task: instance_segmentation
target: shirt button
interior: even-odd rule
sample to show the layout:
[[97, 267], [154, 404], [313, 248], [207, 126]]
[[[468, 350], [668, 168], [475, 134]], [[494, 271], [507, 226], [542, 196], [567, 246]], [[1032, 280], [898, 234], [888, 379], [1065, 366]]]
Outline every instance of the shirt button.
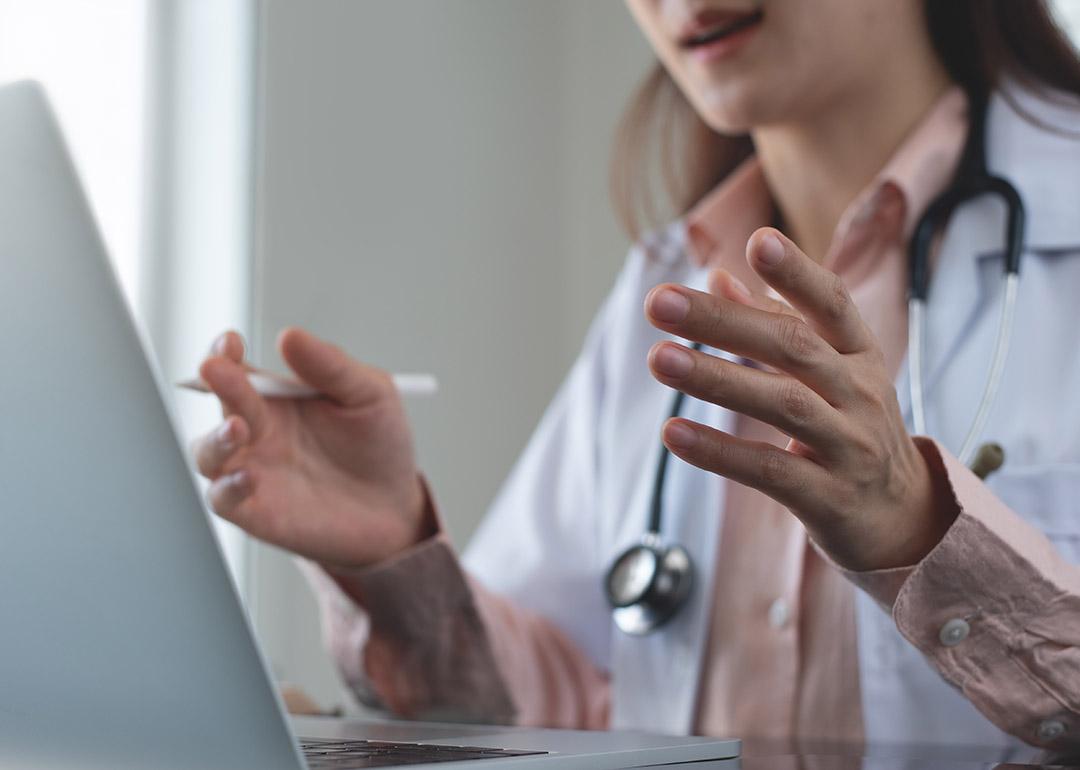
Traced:
[[791, 612], [787, 601], [782, 598], [777, 598], [770, 606], [768, 610], [768, 620], [770, 627], [776, 630], [780, 630], [786, 626], [790, 619]]
[[964, 619], [954, 618], [945, 623], [942, 627], [939, 633], [939, 639], [942, 645], [948, 647], [952, 647], [961, 643], [969, 636], [970, 630], [969, 624]]
[[1066, 732], [1066, 726], [1062, 721], [1055, 719], [1049, 719], [1040, 723], [1037, 732], [1037, 736], [1040, 741], [1047, 742], [1051, 742], [1063, 736]]

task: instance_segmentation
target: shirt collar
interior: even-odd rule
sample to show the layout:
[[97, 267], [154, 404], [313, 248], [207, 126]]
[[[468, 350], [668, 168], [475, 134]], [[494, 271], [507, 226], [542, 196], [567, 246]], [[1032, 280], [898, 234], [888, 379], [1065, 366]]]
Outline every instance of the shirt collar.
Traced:
[[[834, 240], [833, 252], [855, 225], [871, 217], [882, 203], [882, 198], [899, 193], [902, 225], [898, 236], [909, 237], [914, 228], [916, 219], [934, 197], [946, 187], [955, 172], [967, 131], [967, 97], [959, 87], [953, 86], [944, 93], [907, 137], [872, 182], [852, 203], [841, 217]], [[748, 267], [743, 256], [746, 242], [753, 231], [774, 221], [775, 209], [758, 158], [752, 157], [745, 161], [690, 211], [686, 218], [687, 246], [692, 260], [699, 266], [724, 267], [751, 286], [761, 283]]]

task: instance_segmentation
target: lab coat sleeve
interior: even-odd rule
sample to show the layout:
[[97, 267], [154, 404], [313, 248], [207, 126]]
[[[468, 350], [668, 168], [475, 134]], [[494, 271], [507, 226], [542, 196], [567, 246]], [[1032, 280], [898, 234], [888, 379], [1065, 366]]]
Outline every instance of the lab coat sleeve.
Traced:
[[635, 252], [591, 328], [582, 351], [471, 543], [463, 565], [441, 533], [384, 563], [348, 577], [305, 566], [321, 604], [324, 637], [345, 678], [364, 702], [381, 704], [402, 715], [419, 718], [467, 720], [596, 729], [607, 727], [610, 695], [606, 656], [610, 617], [597, 575], [597, 434], [605, 381], [604, 348], [610, 327], [630, 299], [625, 277], [642, 257]]
[[[1061, 550], [1080, 545], [1080, 527], [1060, 539], [1031, 522], [1055, 506], [1071, 507], [1072, 519], [1080, 514], [1076, 484], [1066, 499], [1064, 483], [1055, 491], [1053, 474], [1029, 478], [1031, 495], [1016, 494], [1015, 482], [1007, 487], [1016, 512], [935, 441], [918, 438], [925, 455], [947, 477], [961, 513], [936, 548], [915, 567], [869, 573], [847, 573], [852, 580], [891, 611], [900, 632], [932, 662], [944, 678], [959, 689], [993, 723], [1030, 744], [1058, 752], [1080, 751], [1080, 568]], [[1033, 508], [1020, 516], [1020, 504], [1025, 502]]]

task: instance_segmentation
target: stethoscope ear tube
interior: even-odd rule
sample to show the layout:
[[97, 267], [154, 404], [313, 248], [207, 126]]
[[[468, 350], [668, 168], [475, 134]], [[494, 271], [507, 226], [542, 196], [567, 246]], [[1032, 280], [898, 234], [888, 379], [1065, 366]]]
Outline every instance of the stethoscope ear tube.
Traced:
[[1008, 272], [1005, 277], [1000, 325], [990, 370], [981, 400], [974, 419], [961, 447], [957, 458], [966, 465], [970, 465], [975, 453], [976, 443], [983, 432], [1003, 376], [1011, 339], [1018, 292], [1019, 276], [1017, 272]]
[[[1019, 275], [1017, 271], [1007, 271], [1004, 277], [1001, 317], [990, 369], [976, 413], [957, 456], [960, 461], [970, 466], [975, 455], [976, 443], [983, 432], [1003, 377], [1014, 325], [1015, 311], [1018, 297]], [[915, 296], [913, 292], [908, 304], [909, 324], [909, 350], [908, 354], [910, 391], [914, 432], [918, 435], [927, 435], [923, 367], [925, 352], [925, 319], [926, 301]], [[1012, 262], [1018, 264], [1018, 258]]]

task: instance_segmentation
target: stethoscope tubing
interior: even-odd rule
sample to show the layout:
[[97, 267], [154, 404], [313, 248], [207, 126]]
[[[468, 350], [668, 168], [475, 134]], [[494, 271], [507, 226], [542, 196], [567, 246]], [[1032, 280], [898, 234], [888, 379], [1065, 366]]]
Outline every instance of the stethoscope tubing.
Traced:
[[[975, 416], [963, 441], [957, 456], [963, 464], [970, 465], [974, 457], [978, 440], [983, 433], [1003, 378], [1014, 326], [1019, 284], [1019, 272], [1010, 272], [1005, 275], [1002, 293], [1002, 311], [990, 369]], [[925, 323], [926, 301], [912, 297], [908, 302], [909, 324], [909, 376], [913, 428], [917, 435], [927, 435], [923, 363], [925, 352]]]

